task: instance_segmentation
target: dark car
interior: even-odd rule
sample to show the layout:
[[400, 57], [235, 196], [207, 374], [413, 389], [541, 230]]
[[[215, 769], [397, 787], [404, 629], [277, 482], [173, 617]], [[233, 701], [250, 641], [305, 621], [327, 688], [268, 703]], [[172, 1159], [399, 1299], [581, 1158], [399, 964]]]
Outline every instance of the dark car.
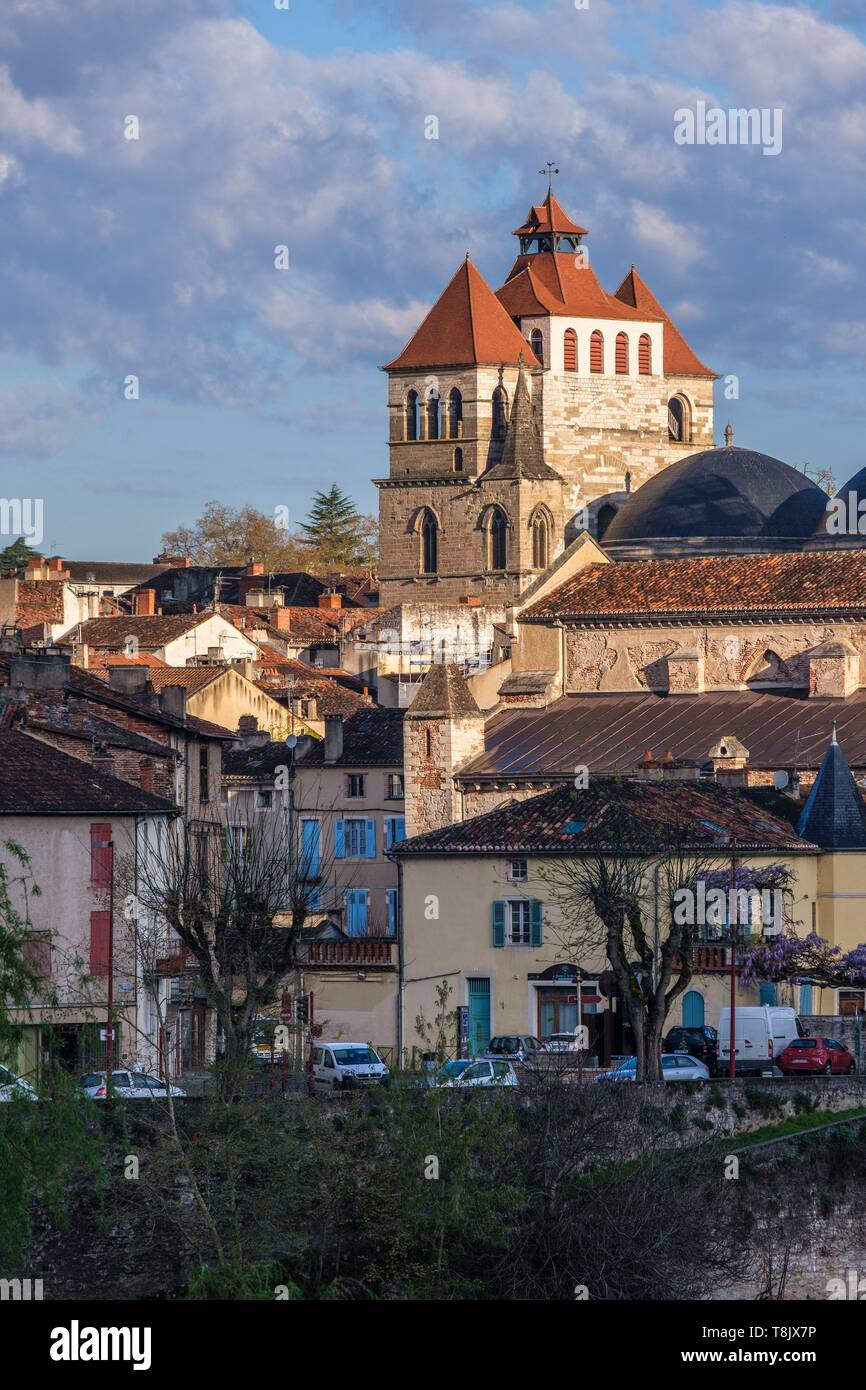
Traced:
[[693, 1027], [677, 1026], [669, 1031], [662, 1044], [662, 1053], [688, 1053], [702, 1061], [707, 1067], [711, 1075], [716, 1075], [718, 1071], [718, 1034], [716, 1029], [708, 1026]]
[[777, 1065], [784, 1074], [790, 1076], [798, 1074], [853, 1074], [856, 1070], [856, 1058], [838, 1042], [827, 1038], [802, 1037], [793, 1039], [781, 1053]]

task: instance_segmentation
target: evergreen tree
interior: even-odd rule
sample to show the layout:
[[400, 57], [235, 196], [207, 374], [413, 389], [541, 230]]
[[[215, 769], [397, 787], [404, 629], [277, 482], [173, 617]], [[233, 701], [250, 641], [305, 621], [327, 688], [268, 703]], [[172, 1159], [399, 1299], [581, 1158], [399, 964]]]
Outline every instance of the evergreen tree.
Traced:
[[29, 557], [38, 553], [26, 544], [23, 535], [0, 551], [0, 575], [17, 572], [25, 567]]
[[302, 542], [312, 551], [319, 566], [339, 568], [365, 563], [367, 559], [366, 521], [356, 510], [353, 501], [334, 483], [327, 492], [319, 492], [315, 494], [307, 523], [302, 523]]

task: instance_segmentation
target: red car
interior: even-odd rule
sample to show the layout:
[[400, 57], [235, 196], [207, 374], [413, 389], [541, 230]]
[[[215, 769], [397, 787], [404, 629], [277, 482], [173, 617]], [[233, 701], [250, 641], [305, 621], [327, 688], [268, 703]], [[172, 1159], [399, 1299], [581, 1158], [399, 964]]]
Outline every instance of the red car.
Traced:
[[801, 1037], [793, 1040], [781, 1053], [778, 1062], [778, 1068], [786, 1075], [805, 1074], [853, 1074], [856, 1070], [856, 1058], [838, 1042], [827, 1038]]

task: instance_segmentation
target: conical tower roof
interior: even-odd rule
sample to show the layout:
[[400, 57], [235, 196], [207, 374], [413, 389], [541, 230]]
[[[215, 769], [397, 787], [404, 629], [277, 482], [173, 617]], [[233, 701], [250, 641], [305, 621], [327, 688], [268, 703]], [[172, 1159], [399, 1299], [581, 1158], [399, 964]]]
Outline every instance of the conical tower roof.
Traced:
[[798, 835], [826, 849], [853, 849], [866, 848], [866, 809], [850, 768], [838, 744], [834, 725], [833, 736], [796, 827]]
[[530, 479], [557, 481], [562, 482], [561, 476], [544, 462], [543, 446], [533, 408], [525, 371], [521, 360], [507, 434], [500, 460], [483, 474], [480, 481], [488, 481]]
[[531, 365], [538, 365], [527, 341], [474, 265], [467, 257], [400, 355], [386, 365], [385, 370], [402, 370], [469, 366], [481, 364], [516, 366], [522, 354]]

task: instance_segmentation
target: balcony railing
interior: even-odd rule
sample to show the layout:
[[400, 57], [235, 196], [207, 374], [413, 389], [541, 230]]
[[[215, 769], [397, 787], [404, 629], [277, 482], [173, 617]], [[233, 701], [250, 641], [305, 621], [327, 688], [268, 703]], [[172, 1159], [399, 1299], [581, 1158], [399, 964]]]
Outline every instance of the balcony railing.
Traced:
[[182, 946], [165, 955], [155, 959], [154, 974], [159, 977], [170, 977], [183, 974], [195, 967], [195, 961], [191, 952], [186, 947]]
[[365, 966], [374, 965], [392, 965], [392, 940], [368, 938], [355, 941], [321, 941], [307, 943], [307, 964], [316, 966], [335, 965]]

